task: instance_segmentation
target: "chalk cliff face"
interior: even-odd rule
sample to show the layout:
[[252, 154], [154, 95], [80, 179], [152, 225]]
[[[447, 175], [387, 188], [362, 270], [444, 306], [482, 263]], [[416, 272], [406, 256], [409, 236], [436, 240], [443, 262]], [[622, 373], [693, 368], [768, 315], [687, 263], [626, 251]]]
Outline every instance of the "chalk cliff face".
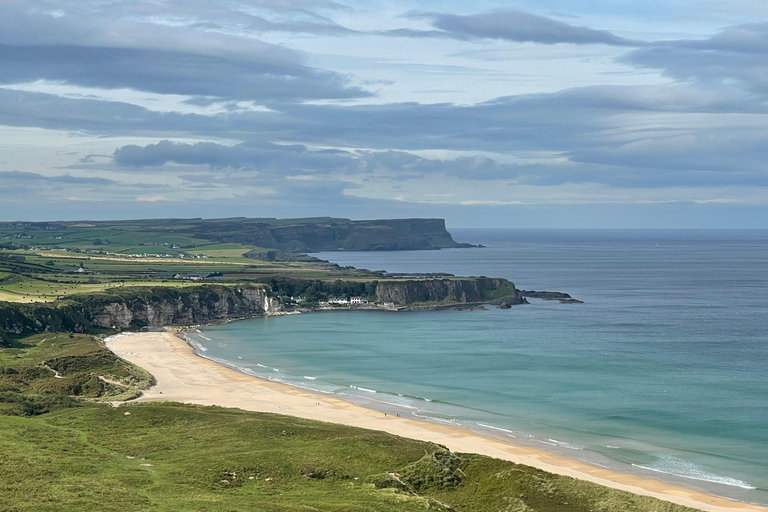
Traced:
[[276, 298], [269, 297], [265, 289], [261, 288], [232, 289], [222, 288], [215, 293], [205, 292], [194, 292], [181, 296], [155, 301], [136, 299], [123, 302], [113, 302], [105, 305], [102, 312], [93, 318], [93, 324], [98, 326], [124, 328], [149, 326], [154, 327], [197, 324], [226, 319], [248, 317], [272, 314], [282, 310], [282, 306]]
[[242, 318], [272, 314], [282, 311], [283, 305], [275, 298], [270, 296], [267, 289], [261, 286], [241, 287], [208, 286], [180, 289], [158, 288], [143, 288], [116, 290], [109, 293], [75, 296], [60, 304], [0, 304], [0, 345], [9, 343], [8, 334], [25, 335], [46, 332], [93, 332], [99, 328], [135, 329], [148, 326], [153, 327], [196, 324], [235, 318]]
[[505, 279], [485, 278], [469, 278], [467, 279], [438, 279], [395, 281], [379, 281], [376, 291], [376, 297], [378, 301], [383, 303], [390, 302], [400, 306], [429, 302], [438, 303], [462, 303], [485, 302], [516, 304], [524, 303], [523, 298], [515, 288], [513, 283]]

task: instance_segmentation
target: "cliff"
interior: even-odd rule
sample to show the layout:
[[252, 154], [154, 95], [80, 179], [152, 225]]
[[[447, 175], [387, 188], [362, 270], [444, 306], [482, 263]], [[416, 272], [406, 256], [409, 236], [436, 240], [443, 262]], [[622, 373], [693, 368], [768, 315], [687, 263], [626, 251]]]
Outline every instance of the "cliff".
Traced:
[[290, 253], [300, 253], [337, 250], [427, 250], [445, 248], [467, 247], [468, 245], [455, 242], [445, 228], [445, 222], [441, 219], [410, 219], [354, 221], [347, 219], [324, 218], [320, 219], [273, 220], [255, 219], [241, 219], [235, 230], [231, 220], [214, 227], [220, 221], [207, 221], [198, 227], [198, 235], [203, 234], [220, 242], [245, 244], [274, 249]]
[[485, 302], [510, 305], [524, 303], [524, 299], [512, 282], [505, 279], [480, 277], [482, 278], [438, 279], [391, 281], [379, 282], [376, 291], [376, 300], [383, 303], [392, 303], [399, 306], [407, 306], [426, 303], [442, 304], [451, 303], [461, 304]]
[[269, 294], [268, 288], [262, 286], [230, 287], [208, 285], [188, 288], [135, 288], [88, 295], [74, 296], [66, 300], [52, 303], [24, 304], [0, 303], [0, 342], [10, 343], [9, 335], [25, 336], [45, 332], [95, 332], [105, 329], [132, 329], [178, 325], [189, 325], [235, 318], [242, 318], [274, 313], [283, 310], [280, 302]]
[[116, 301], [105, 304], [101, 312], [93, 317], [93, 325], [107, 328], [156, 327], [200, 324], [221, 320], [266, 315], [281, 311], [282, 307], [278, 299], [269, 296], [267, 289], [260, 287], [237, 288], [229, 287], [201, 287], [196, 290], [168, 296], [158, 299], [139, 296], [134, 296], [122, 301]]

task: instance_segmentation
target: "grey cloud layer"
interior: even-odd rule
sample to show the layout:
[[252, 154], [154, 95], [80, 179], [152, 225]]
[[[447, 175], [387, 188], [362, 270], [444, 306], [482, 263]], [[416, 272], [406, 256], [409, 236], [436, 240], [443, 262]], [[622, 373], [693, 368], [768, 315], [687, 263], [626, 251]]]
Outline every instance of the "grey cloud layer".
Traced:
[[231, 146], [207, 142], [191, 144], [175, 143], [167, 140], [145, 146], [130, 145], [117, 148], [114, 154], [114, 164], [124, 168], [158, 167], [169, 163], [191, 165], [206, 165], [213, 169], [231, 168], [258, 171], [260, 176], [268, 175], [282, 177], [300, 174], [327, 175], [331, 174], [346, 175], [387, 175], [395, 179], [405, 176], [418, 177], [435, 173], [469, 179], [511, 179], [517, 174], [516, 166], [499, 164], [490, 158], [479, 156], [464, 156], [448, 160], [427, 159], [404, 151], [362, 151], [354, 153], [346, 151], [326, 150], [311, 150], [304, 145], [246, 144]]
[[334, 73], [321, 71], [294, 63], [256, 56], [239, 59], [167, 51], [119, 48], [97, 48], [78, 46], [29, 46], [23, 47], [0, 45], [0, 83], [11, 84], [40, 80], [61, 81], [82, 86], [108, 88], [127, 88], [164, 94], [212, 96], [230, 99], [259, 101], [357, 97], [369, 95], [361, 89], [348, 86], [345, 79]]
[[768, 95], [768, 22], [731, 27], [708, 39], [671, 41], [655, 44], [651, 47], [637, 50], [624, 57], [623, 61], [637, 67], [642, 67], [662, 70], [667, 75], [679, 80], [693, 80], [717, 86], [742, 88], [761, 95]]
[[[639, 43], [612, 34], [510, 9], [466, 16], [421, 12], [434, 30], [389, 32], [410, 37], [443, 37], [462, 40], [497, 39], [519, 42], [636, 46], [622, 60], [635, 67], [660, 70], [676, 82], [664, 85], [625, 87], [584, 87], [556, 93], [505, 97], [472, 105], [407, 103], [375, 105], [309, 104], [305, 100], [366, 98], [369, 94], [343, 75], [310, 67], [300, 53], [232, 32], [274, 30], [342, 35], [351, 33], [322, 14], [344, 8], [330, 1], [225, 2], [223, 11], [199, 0], [183, 2], [84, 2], [80, 3], [34, 2], [41, 10], [32, 11], [15, 1], [0, 20], [0, 84], [50, 80], [97, 88], [137, 90], [191, 96], [190, 104], [205, 105], [216, 99], [258, 101], [273, 110], [208, 115], [154, 112], [132, 104], [86, 98], [72, 98], [0, 88], [0, 124], [79, 131], [108, 136], [140, 136], [158, 143], [122, 146], [115, 151], [113, 166], [84, 161], [80, 168], [126, 173], [156, 171], [184, 178], [191, 188], [264, 187], [266, 197], [298, 197], [329, 205], [355, 186], [351, 180], [380, 178], [394, 182], [437, 176], [538, 185], [585, 183], [637, 188], [734, 185], [767, 186], [768, 136], [768, 106], [761, 95], [768, 93], [768, 24], [734, 26], [708, 39]], [[40, 182], [51, 186], [120, 185], [109, 179], [41, 175], [13, 170], [0, 175], [6, 190]], [[513, 165], [477, 153], [513, 155], [536, 153], [527, 164]], [[425, 158], [413, 153], [425, 150], [465, 151], [468, 155], [447, 159]], [[177, 12], [184, 27], [150, 24], [146, 19]], [[177, 144], [163, 138], [231, 139], [232, 145], [209, 143]], [[113, 8], [116, 21], [93, 22]], [[67, 13], [59, 19], [44, 11], [60, 8]], [[318, 147], [348, 148], [344, 150], [322, 150]]]
[[0, 173], [0, 180], [7, 181], [15, 181], [28, 182], [32, 181], [55, 184], [95, 185], [108, 185], [117, 183], [113, 180], [95, 177], [82, 177], [72, 176], [68, 174], [53, 176], [46, 176], [36, 173], [20, 171], [4, 171]]
[[409, 17], [427, 19], [436, 30], [423, 31], [407, 29], [402, 29], [384, 32], [388, 35], [411, 37], [440, 37], [464, 40], [471, 39], [499, 39], [520, 42], [530, 42], [546, 44], [568, 43], [573, 44], [601, 44], [621, 46], [637, 46], [642, 43], [625, 39], [606, 31], [571, 25], [551, 18], [513, 9], [506, 9], [470, 15], [458, 15], [430, 12], [414, 13]]

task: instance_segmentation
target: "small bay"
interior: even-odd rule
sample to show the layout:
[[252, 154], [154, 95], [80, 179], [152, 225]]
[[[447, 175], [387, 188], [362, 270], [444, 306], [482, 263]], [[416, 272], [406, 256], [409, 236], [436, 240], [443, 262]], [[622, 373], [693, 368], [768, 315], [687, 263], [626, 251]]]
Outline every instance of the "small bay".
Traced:
[[457, 241], [486, 244], [484, 249], [363, 253], [335, 252], [314, 255], [344, 265], [393, 272], [444, 272], [509, 278], [520, 288], [568, 292], [585, 304], [563, 304], [531, 299], [532, 303], [506, 310], [415, 312], [402, 313], [345, 311], [248, 320], [188, 332], [189, 339], [209, 356], [256, 375], [340, 396], [389, 412], [464, 426], [625, 472], [633, 472], [741, 500], [768, 504], [768, 235], [760, 231], [452, 230]]

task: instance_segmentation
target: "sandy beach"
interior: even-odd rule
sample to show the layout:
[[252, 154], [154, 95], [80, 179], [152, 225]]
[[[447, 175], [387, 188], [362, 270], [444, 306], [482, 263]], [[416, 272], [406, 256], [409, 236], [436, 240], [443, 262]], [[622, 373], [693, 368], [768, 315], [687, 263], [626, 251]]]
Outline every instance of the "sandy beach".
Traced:
[[638, 494], [650, 496], [678, 504], [713, 512], [768, 511], [767, 507], [741, 503], [643, 477], [619, 473], [556, 455], [534, 448], [518, 446], [467, 430], [388, 415], [326, 395], [314, 393], [283, 384], [264, 380], [241, 373], [196, 355], [190, 346], [171, 332], [131, 333], [109, 338], [106, 346], [119, 356], [149, 371], [157, 379], [157, 385], [146, 391], [138, 401], [172, 401], [204, 405], [215, 405], [253, 411], [276, 413], [382, 431], [404, 437], [443, 444], [453, 451], [480, 454], [531, 466], [553, 473], [565, 475]]

